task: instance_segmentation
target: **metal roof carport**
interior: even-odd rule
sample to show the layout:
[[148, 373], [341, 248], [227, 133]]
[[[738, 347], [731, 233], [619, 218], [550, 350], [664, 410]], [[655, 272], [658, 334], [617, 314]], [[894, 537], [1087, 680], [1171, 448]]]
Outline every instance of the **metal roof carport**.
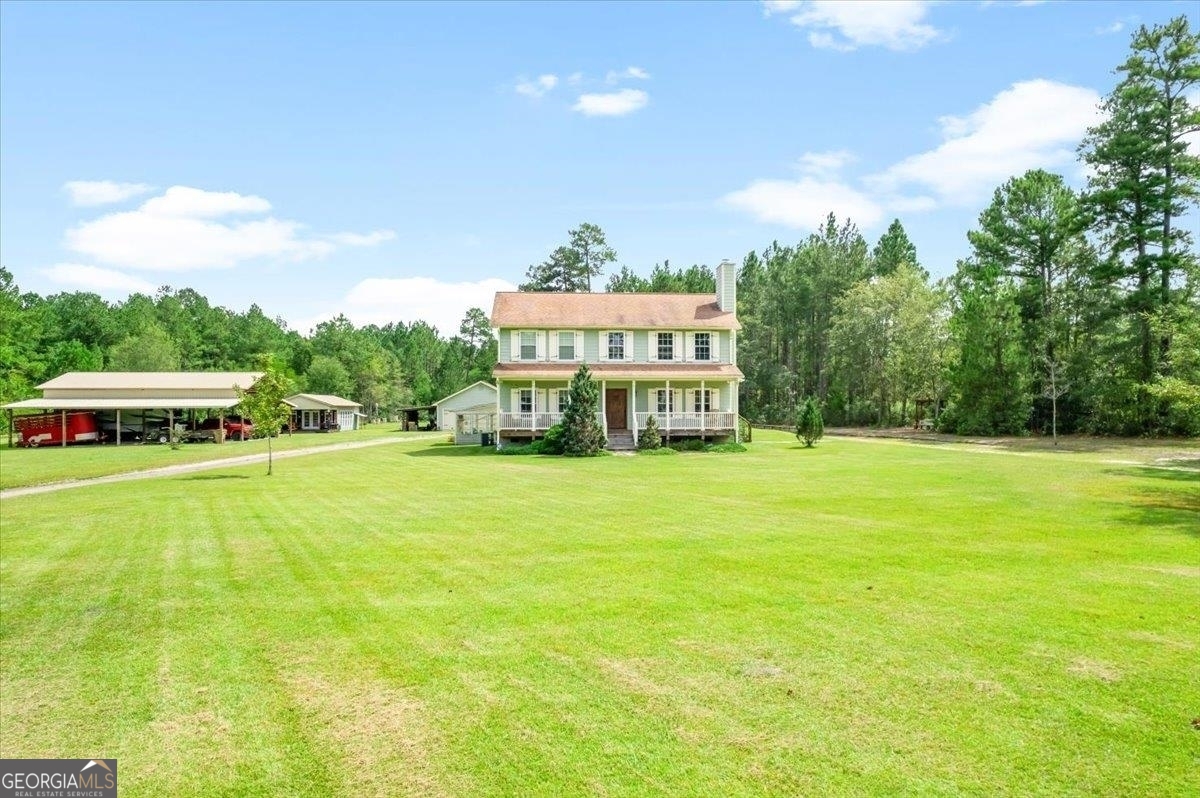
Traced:
[[261, 376], [261, 372], [69, 372], [36, 387], [44, 392], [42, 399], [27, 399], [3, 405], [9, 412], [9, 446], [12, 446], [12, 410], [17, 409], [38, 409], [64, 412], [71, 410], [116, 410], [116, 444], [120, 444], [121, 410], [167, 410], [169, 423], [174, 424], [173, 411], [177, 409], [203, 409], [226, 410], [240, 403], [236, 388], [240, 386], [249, 387]]

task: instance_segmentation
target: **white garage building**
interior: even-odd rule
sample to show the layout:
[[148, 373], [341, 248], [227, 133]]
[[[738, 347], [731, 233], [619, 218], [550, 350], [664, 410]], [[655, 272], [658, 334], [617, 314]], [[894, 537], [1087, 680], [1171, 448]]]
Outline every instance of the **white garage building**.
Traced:
[[453, 431], [455, 444], [480, 444], [484, 433], [494, 434], [496, 421], [497, 391], [495, 386], [485, 381], [479, 381], [435, 403], [438, 430]]

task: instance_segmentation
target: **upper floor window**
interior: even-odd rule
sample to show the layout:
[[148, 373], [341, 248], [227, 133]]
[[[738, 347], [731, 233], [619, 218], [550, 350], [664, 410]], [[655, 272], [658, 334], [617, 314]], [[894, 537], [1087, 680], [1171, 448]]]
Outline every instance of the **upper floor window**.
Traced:
[[612, 360], [623, 360], [625, 357], [625, 348], [626, 344], [624, 332], [607, 332], [607, 359]]
[[557, 336], [558, 360], [576, 360], [576, 337], [574, 331], [558, 331]]
[[657, 332], [657, 347], [656, 351], [658, 360], [674, 360], [674, 333], [670, 332]]
[[708, 361], [713, 359], [711, 333], [705, 332], [696, 332], [694, 335], [694, 359], [698, 361]]
[[520, 334], [520, 360], [537, 360], [537, 333], [534, 331], [522, 331]]

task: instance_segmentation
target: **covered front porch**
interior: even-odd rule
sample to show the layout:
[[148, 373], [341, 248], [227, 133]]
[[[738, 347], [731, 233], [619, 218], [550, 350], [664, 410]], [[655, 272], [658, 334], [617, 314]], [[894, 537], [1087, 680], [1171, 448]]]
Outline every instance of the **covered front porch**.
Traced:
[[[738, 428], [736, 407], [737, 381], [679, 380], [618, 380], [596, 379], [599, 396], [598, 420], [610, 440], [630, 439], [634, 445], [646, 427], [649, 418], [653, 416], [662, 435], [668, 438], [698, 437], [715, 439], [736, 437]], [[497, 397], [497, 423], [500, 442], [539, 438], [552, 426], [562, 422], [569, 399], [569, 380], [502, 381]]]

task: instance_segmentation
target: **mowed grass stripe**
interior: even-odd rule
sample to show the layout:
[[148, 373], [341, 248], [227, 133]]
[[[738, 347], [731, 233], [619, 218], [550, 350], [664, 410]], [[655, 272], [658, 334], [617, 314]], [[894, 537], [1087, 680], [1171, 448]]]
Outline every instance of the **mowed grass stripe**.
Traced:
[[[270, 480], [256, 466], [155, 481], [75, 490], [71, 521], [41, 515], [35, 497], [5, 501], [0, 557], [4, 672], [1, 706], [3, 756], [72, 755], [83, 749], [122, 757], [122, 784], [132, 795], [177, 792], [250, 794], [641, 795], [927, 794], [1124, 793], [1184, 794], [1196, 788], [1200, 736], [1188, 726], [1200, 703], [1196, 641], [1200, 640], [1197, 482], [1079, 457], [977, 456], [946, 448], [829, 439], [812, 451], [762, 434], [748, 454], [578, 460], [494, 456], [475, 448], [385, 447], [282, 462]], [[86, 650], [62, 629], [97, 605], [111, 606]], [[40, 702], [20, 699], [51, 672]], [[85, 709], [96, 704], [111, 710], [103, 722]]]

